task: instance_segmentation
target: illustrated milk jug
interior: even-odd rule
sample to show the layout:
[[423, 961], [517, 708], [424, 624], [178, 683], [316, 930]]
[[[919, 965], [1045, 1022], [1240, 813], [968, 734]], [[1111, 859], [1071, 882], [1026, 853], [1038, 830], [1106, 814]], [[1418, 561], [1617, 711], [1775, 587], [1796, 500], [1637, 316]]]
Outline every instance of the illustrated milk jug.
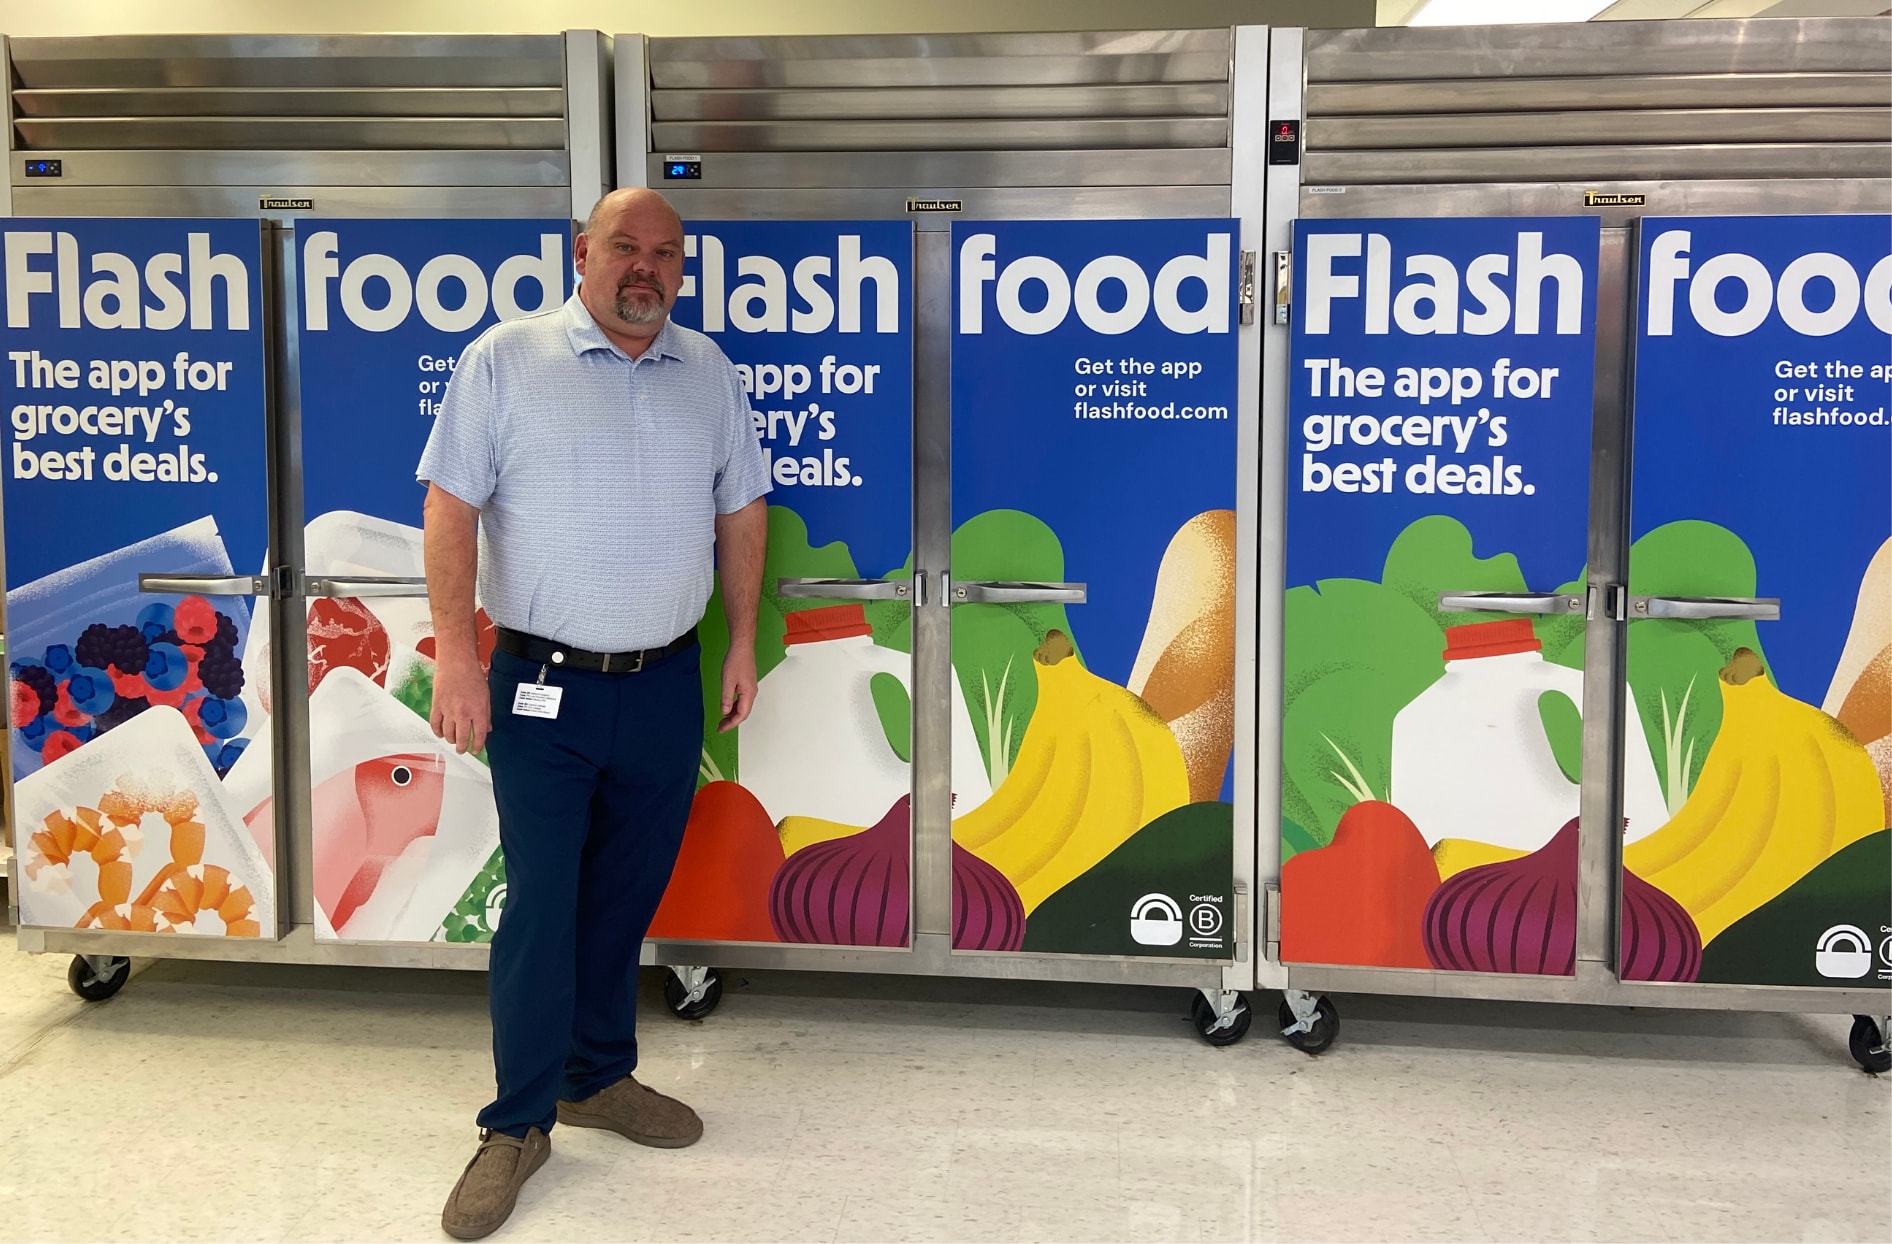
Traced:
[[[1560, 692], [1582, 707], [1584, 673], [1545, 660], [1529, 619], [1516, 619], [1446, 628], [1445, 674], [1397, 714], [1393, 725], [1391, 801], [1408, 815], [1429, 842], [1460, 838], [1524, 853], [1542, 848], [1580, 809], [1580, 787], [1565, 777], [1549, 744], [1538, 701], [1546, 692]], [[1625, 714], [1628, 730], [1625, 812], [1633, 839], [1656, 829], [1667, 819], [1639, 715], [1633, 708]]]
[[[757, 798], [775, 824], [792, 815], [870, 827], [911, 791], [910, 769], [889, 743], [873, 698], [872, 683], [877, 674], [891, 675], [910, 694], [909, 655], [875, 644], [861, 604], [848, 604], [788, 613], [785, 658], [761, 680], [754, 709], [739, 735], [738, 780]], [[953, 688], [952, 769], [955, 816], [963, 815], [991, 795], [970, 717], [955, 678]]]

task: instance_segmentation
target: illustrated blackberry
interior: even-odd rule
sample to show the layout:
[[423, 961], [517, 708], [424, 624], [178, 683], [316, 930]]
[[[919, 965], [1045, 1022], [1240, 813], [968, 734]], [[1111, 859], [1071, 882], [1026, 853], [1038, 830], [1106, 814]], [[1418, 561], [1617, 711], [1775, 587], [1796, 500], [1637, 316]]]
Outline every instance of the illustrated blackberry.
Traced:
[[74, 653], [79, 666], [102, 669], [108, 664], [111, 646], [111, 629], [102, 623], [95, 623], [85, 628], [74, 647]]
[[214, 639], [210, 641], [210, 645], [222, 645], [233, 651], [238, 641], [238, 634], [234, 621], [229, 617], [220, 611], [216, 613], [217, 629]]
[[119, 697], [106, 711], [94, 719], [94, 725], [99, 732], [105, 732], [125, 722], [151, 706], [149, 700], [139, 697]]
[[220, 699], [235, 699], [241, 694], [245, 681], [241, 664], [228, 649], [221, 645], [212, 648], [208, 648], [198, 667], [198, 675], [206, 691]]
[[15, 679], [33, 690], [38, 697], [41, 714], [51, 712], [58, 699], [57, 680], [50, 670], [38, 665], [21, 665], [13, 667]]

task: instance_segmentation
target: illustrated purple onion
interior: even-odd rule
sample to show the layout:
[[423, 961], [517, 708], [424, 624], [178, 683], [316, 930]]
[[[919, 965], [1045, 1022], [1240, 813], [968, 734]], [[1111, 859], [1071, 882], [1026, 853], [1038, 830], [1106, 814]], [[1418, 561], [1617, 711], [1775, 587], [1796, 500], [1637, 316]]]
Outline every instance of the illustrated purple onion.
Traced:
[[1622, 980], [1695, 982], [1702, 964], [1703, 950], [1699, 931], [1689, 913], [1670, 895], [1623, 868], [1623, 925], [1621, 935]]
[[[903, 796], [876, 825], [855, 835], [810, 845], [790, 856], [775, 874], [770, 893], [770, 920], [783, 942], [890, 947], [909, 945], [910, 909], [911, 803]], [[1021, 948], [1026, 924], [1022, 901], [1001, 873], [955, 843], [952, 852], [954, 887], [953, 944], [956, 949], [1007, 951]]]
[[[1578, 820], [1572, 818], [1542, 849], [1523, 857], [1464, 870], [1445, 881], [1429, 901], [1422, 921], [1427, 958], [1440, 970], [1566, 975], [1574, 973], [1576, 933], [1576, 880], [1578, 868]], [[1683, 982], [1696, 980], [1703, 953], [1697, 928], [1684, 909], [1669, 896], [1624, 868], [1622, 979]]]
[[1572, 819], [1541, 849], [1524, 857], [1463, 870], [1444, 881], [1428, 901], [1423, 918], [1424, 945], [1429, 962], [1439, 970], [1564, 975], [1574, 973], [1576, 933], [1577, 819]]
[[953, 893], [953, 948], [963, 950], [996, 951], [1016, 951], [1022, 948], [1026, 919], [1022, 901], [1009, 880], [994, 867], [954, 842], [952, 853]]
[[787, 858], [775, 874], [770, 893], [770, 920], [778, 936], [785, 942], [888, 947], [903, 947], [909, 944], [910, 898], [910, 798], [901, 798], [875, 826], [854, 835], [809, 845]]

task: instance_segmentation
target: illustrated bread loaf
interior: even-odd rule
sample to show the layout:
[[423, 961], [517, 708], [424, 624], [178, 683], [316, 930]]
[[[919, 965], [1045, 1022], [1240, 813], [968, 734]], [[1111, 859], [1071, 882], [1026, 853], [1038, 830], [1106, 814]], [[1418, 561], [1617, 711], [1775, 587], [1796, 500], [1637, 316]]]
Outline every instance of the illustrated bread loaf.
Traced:
[[1822, 707], [1864, 745], [1874, 761], [1883, 795], [1886, 824], [1892, 827], [1892, 539], [1879, 547], [1862, 578], [1851, 626]]
[[1185, 758], [1192, 802], [1215, 800], [1219, 796], [1232, 749], [1234, 729], [1235, 512], [1216, 509], [1187, 521], [1170, 541], [1160, 565], [1149, 619], [1127, 688], [1146, 701], [1174, 732]]

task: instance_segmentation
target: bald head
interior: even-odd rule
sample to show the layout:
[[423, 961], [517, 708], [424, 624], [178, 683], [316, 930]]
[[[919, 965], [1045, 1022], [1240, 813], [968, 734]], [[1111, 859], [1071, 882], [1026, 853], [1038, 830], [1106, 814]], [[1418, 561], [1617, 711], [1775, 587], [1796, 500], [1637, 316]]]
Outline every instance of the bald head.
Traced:
[[584, 231], [588, 235], [607, 227], [620, 215], [627, 212], [655, 212], [674, 226], [676, 233], [681, 237], [682, 228], [681, 219], [662, 194], [650, 188], [634, 187], [614, 191], [601, 198], [594, 206], [587, 218]]
[[609, 338], [633, 357], [640, 355], [662, 328], [682, 283], [684, 234], [680, 217], [660, 193], [647, 188], [628, 188], [608, 194], [596, 203], [574, 245], [574, 263], [580, 275], [579, 298]]

